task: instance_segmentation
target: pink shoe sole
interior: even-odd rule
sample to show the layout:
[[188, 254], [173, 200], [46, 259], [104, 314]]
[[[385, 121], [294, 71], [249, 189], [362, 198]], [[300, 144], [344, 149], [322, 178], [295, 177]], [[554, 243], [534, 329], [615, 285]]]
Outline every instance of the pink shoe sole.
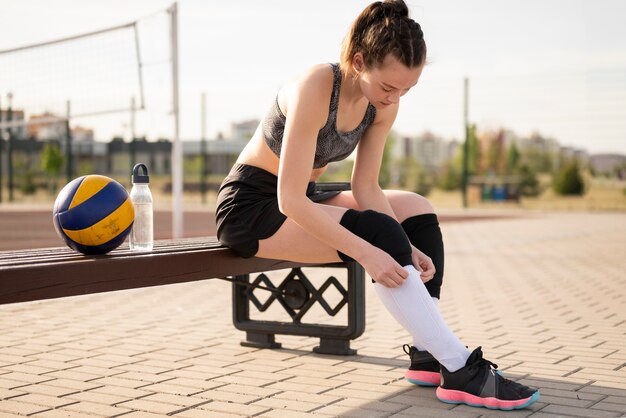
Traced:
[[404, 376], [407, 381], [416, 385], [423, 386], [439, 386], [440, 382], [440, 373], [436, 372], [410, 370], [408, 370]]
[[527, 398], [513, 401], [507, 400], [503, 400], [491, 397], [487, 398], [483, 398], [464, 392], [440, 388], [437, 388], [436, 395], [439, 400], [446, 403], [455, 404], [465, 404], [477, 407], [483, 407], [491, 409], [507, 410], [520, 409], [527, 407], [537, 401], [540, 397], [539, 392], [535, 392], [532, 396]]

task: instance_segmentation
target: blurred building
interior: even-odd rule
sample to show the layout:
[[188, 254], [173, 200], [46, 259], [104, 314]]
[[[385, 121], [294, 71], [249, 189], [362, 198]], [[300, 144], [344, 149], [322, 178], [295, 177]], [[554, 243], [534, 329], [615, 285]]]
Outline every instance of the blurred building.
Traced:
[[95, 142], [94, 131], [95, 130], [79, 126], [75, 126], [75, 127], [71, 129], [72, 141], [84, 143], [91, 143]]
[[[24, 123], [25, 114], [23, 110], [11, 110], [11, 122], [15, 122], [15, 125], [10, 128], [14, 139], [22, 139], [27, 137], [27, 132], [26, 127]], [[0, 125], [3, 129], [0, 129], [0, 138], [3, 134], [7, 134], [7, 130], [9, 119], [9, 111], [6, 109], [0, 109]]]
[[418, 136], [410, 137], [401, 137], [392, 144], [392, 159], [414, 158], [425, 170], [432, 172], [436, 171], [447, 161], [453, 157], [459, 145], [458, 142], [446, 140], [429, 132], [425, 132]]
[[544, 137], [538, 133], [535, 132], [530, 136], [526, 138], [519, 138], [519, 144], [521, 149], [550, 154], [558, 154], [560, 150], [560, 145], [555, 139], [549, 138]]
[[42, 114], [30, 115], [28, 123], [28, 137], [44, 141], [65, 139], [66, 133], [66, 120], [50, 112], [46, 112]]
[[594, 172], [604, 174], [613, 174], [617, 170], [626, 170], [626, 155], [606, 153], [607, 154], [595, 154], [590, 156], [589, 160], [589, 164], [594, 171]]

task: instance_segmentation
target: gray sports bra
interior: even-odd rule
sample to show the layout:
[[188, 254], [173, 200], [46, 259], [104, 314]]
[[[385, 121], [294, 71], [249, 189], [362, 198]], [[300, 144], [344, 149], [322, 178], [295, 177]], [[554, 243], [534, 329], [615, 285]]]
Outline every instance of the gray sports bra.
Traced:
[[[376, 108], [369, 102], [362, 122], [353, 130], [348, 132], [341, 132], [337, 130], [336, 123], [342, 74], [338, 64], [330, 64], [333, 70], [334, 78], [327, 122], [318, 134], [317, 143], [313, 168], [320, 168], [326, 166], [329, 162], [342, 160], [349, 156], [356, 147], [367, 127], [375, 120]], [[262, 132], [267, 144], [277, 156], [280, 156], [281, 147], [283, 138], [286, 118], [280, 109], [277, 96], [275, 101], [266, 115], [262, 122]]]

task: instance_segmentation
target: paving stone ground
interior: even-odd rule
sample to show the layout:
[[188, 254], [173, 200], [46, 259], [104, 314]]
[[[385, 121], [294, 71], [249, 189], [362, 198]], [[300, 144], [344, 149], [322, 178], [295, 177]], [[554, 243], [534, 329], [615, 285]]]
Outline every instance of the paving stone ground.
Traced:
[[[486, 357], [499, 365], [506, 375], [541, 389], [541, 400], [526, 410], [507, 412], [443, 404], [435, 398], [433, 389], [414, 387], [401, 378], [409, 360], [400, 347], [410, 341], [406, 332], [393, 321], [367, 286], [367, 331], [352, 344], [359, 354], [351, 357], [316, 355], [310, 351], [319, 341], [307, 337], [277, 336], [284, 349], [261, 350], [239, 346], [244, 334], [232, 327], [230, 284], [217, 280], [37, 302], [0, 306], [0, 416], [49, 417], [219, 417], [246, 416], [299, 418], [312, 416], [369, 417], [557, 417], [626, 417], [626, 217], [623, 213], [549, 213], [529, 212], [516, 217], [442, 224], [446, 247], [446, 276], [440, 309], [447, 321], [471, 349], [481, 344]], [[342, 315], [329, 321], [320, 308], [310, 313], [312, 321], [342, 322]], [[329, 272], [311, 270], [314, 281], [322, 282]], [[259, 317], [284, 317], [278, 309]]]

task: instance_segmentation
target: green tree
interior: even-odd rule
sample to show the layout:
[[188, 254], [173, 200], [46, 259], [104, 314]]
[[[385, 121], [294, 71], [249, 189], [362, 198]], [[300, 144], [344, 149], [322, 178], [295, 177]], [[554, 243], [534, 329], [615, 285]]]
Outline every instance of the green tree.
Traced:
[[507, 151], [506, 162], [506, 170], [508, 174], [515, 172], [517, 169], [520, 161], [521, 155], [514, 141], [509, 147]]
[[535, 172], [531, 166], [527, 164], [522, 164], [517, 171], [517, 172], [521, 178], [521, 192], [523, 196], [538, 196], [541, 192], [540, 183]]
[[186, 176], [191, 176], [195, 177], [196, 176], [200, 177], [201, 173], [202, 164], [202, 160], [201, 156], [197, 156], [191, 159], [184, 159], [183, 164], [183, 171]]
[[27, 195], [30, 194], [34, 194], [36, 190], [36, 185], [34, 180], [35, 174], [32, 169], [28, 168], [24, 173], [22, 180], [21, 187], [21, 192]]
[[88, 175], [93, 174], [95, 170], [94, 165], [91, 161], [85, 160], [84, 160], [80, 162], [78, 169], [78, 176]]
[[553, 180], [553, 187], [556, 193], [562, 195], [582, 195], [584, 192], [584, 182], [577, 162], [573, 161], [562, 166], [562, 167], [556, 174]]
[[553, 156], [549, 152], [545, 151], [536, 150], [531, 148], [523, 154], [523, 160], [537, 173], [548, 173], [552, 172], [553, 168]]
[[478, 139], [477, 132], [477, 128], [475, 124], [471, 124], [469, 127], [468, 142], [468, 174], [473, 175], [478, 174], [479, 170], [480, 158], [480, 145]]
[[48, 188], [51, 194], [55, 194], [56, 193], [58, 177], [64, 165], [64, 157], [58, 145], [51, 143], [47, 143], [43, 148], [41, 160], [41, 168], [48, 176]]
[[16, 159], [14, 156], [14, 170], [16, 182], [24, 195], [33, 194], [36, 190], [35, 178], [35, 174], [31, 166], [31, 159], [29, 154], [25, 156], [18, 156]]
[[441, 173], [438, 180], [438, 184], [439, 188], [449, 191], [453, 190], [457, 190], [461, 188], [461, 177], [462, 175], [460, 165], [454, 160], [456, 159], [451, 159], [442, 165], [440, 172]]

